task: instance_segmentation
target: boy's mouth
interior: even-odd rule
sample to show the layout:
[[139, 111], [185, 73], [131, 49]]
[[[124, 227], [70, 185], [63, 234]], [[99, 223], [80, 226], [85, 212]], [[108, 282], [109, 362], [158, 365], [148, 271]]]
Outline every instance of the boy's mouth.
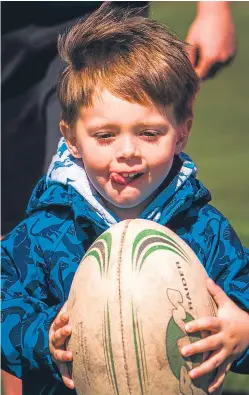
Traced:
[[110, 180], [120, 185], [127, 185], [131, 183], [135, 180], [139, 178], [143, 173], [120, 173], [112, 172], [110, 175]]

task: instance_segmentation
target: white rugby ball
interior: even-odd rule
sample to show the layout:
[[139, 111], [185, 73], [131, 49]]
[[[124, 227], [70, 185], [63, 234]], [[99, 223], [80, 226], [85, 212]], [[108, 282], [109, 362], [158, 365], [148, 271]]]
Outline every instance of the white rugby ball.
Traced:
[[[208, 394], [208, 386], [214, 378], [214, 373], [192, 381], [188, 374], [190, 369], [200, 364], [205, 358], [202, 354], [187, 358], [182, 357], [178, 349], [207, 335], [202, 333], [187, 335], [184, 329], [185, 322], [205, 316], [215, 316], [216, 306], [206, 288], [207, 275], [204, 268], [188, 245], [167, 228], [147, 220], [134, 219], [123, 221], [113, 226], [101, 235], [88, 250], [77, 271], [73, 280], [68, 301], [68, 310], [72, 327], [72, 334], [66, 347], [73, 352], [73, 361], [70, 366], [77, 394], [82, 395], [171, 395], [177, 394], [190, 395], [199, 395]], [[220, 388], [215, 394], [222, 393]]]

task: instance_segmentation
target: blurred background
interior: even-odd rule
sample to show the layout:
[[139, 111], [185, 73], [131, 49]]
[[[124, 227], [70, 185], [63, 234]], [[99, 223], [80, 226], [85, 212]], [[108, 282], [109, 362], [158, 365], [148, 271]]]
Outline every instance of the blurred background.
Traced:
[[[224, 69], [213, 78], [204, 82], [196, 99], [194, 123], [186, 151], [194, 160], [200, 169], [198, 175], [202, 182], [212, 192], [212, 204], [222, 212], [227, 217], [239, 236], [244, 245], [249, 248], [249, 121], [249, 46], [248, 42], [249, 34], [249, 2], [233, 1], [231, 5], [238, 43], [237, 54], [232, 64]], [[153, 19], [162, 20], [177, 33], [181, 39], [185, 39], [190, 25], [196, 15], [196, 2], [177, 2], [151, 2], [150, 15]], [[231, 394], [249, 394], [249, 375], [241, 375], [229, 373], [226, 379], [223, 392]]]
[[[207, 188], [211, 190], [214, 205], [227, 216], [244, 244], [249, 248], [249, 178], [248, 174], [249, 168], [249, 46], [248, 42], [249, 32], [249, 2], [234, 1], [231, 5], [238, 43], [237, 54], [232, 64], [225, 68], [212, 79], [205, 81], [202, 85], [195, 104], [195, 119], [186, 151], [195, 161], [200, 170], [199, 177]], [[196, 2], [160, 2], [151, 2], [150, 15], [155, 19], [163, 21], [173, 29], [182, 39], [186, 38], [188, 29], [195, 16], [196, 10]]]
[[[212, 191], [212, 203], [227, 217], [245, 246], [249, 247], [249, 179], [248, 175], [249, 163], [249, 63], [249, 50], [248, 46], [249, 28], [249, 2], [233, 1], [231, 5], [232, 13], [236, 29], [238, 44], [237, 54], [232, 64], [224, 69], [213, 78], [203, 83], [195, 105], [195, 119], [186, 152], [192, 157], [199, 168], [199, 177], [207, 188]], [[151, 2], [149, 14], [153, 18], [163, 21], [175, 31], [184, 40], [196, 13], [196, 2], [166, 1]], [[249, 394], [249, 376], [229, 373], [225, 382], [223, 394]], [[36, 159], [42, 163], [45, 153], [44, 142], [40, 142], [37, 136], [37, 144], [40, 148]], [[10, 20], [4, 20], [5, 24], [15, 23], [15, 18], [20, 19], [21, 13], [16, 12]], [[25, 185], [24, 180], [25, 172], [20, 171], [20, 186]], [[2, 143], [2, 150], [9, 156], [8, 145]], [[27, 145], [30, 137], [23, 132], [20, 139], [27, 139]], [[27, 169], [31, 170], [30, 158], [27, 154]], [[66, 12], [70, 12], [70, 5], [67, 1], [67, 8]], [[38, 174], [32, 181], [34, 185], [38, 179]], [[22, 71], [30, 74], [31, 70], [28, 68]], [[80, 6], [86, 2], [77, 2]], [[37, 2], [32, 1], [32, 7]], [[11, 193], [15, 201], [15, 194]], [[31, 193], [27, 189], [27, 195]], [[4, 210], [7, 210], [8, 202]], [[30, 117], [30, 122], [34, 121]]]

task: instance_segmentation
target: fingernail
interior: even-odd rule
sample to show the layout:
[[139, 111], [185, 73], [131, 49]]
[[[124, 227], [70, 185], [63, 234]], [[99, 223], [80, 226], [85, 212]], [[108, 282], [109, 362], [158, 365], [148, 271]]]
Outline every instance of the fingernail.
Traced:
[[185, 330], [187, 331], [191, 331], [194, 327], [191, 323], [187, 323], [185, 326]]
[[70, 388], [73, 389], [74, 389], [74, 383], [71, 379], [70, 381]]
[[191, 370], [189, 373], [190, 378], [193, 379], [196, 377], [196, 371], [195, 370]]
[[185, 346], [181, 349], [181, 353], [185, 356], [187, 356], [189, 352], [189, 348], [186, 346]]
[[73, 381], [68, 379], [68, 381], [67, 379], [65, 383], [68, 388], [73, 389], [74, 388], [74, 384]]
[[71, 332], [71, 327], [69, 326], [67, 326], [64, 328], [65, 334], [70, 334]]

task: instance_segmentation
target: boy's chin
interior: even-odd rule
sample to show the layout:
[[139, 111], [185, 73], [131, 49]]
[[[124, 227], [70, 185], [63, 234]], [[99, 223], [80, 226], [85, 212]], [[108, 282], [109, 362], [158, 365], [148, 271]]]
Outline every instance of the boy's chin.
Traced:
[[133, 209], [139, 206], [141, 202], [136, 203], [134, 202], [127, 202], [123, 203], [112, 201], [105, 201], [107, 207], [111, 208], [115, 208], [125, 210]]

